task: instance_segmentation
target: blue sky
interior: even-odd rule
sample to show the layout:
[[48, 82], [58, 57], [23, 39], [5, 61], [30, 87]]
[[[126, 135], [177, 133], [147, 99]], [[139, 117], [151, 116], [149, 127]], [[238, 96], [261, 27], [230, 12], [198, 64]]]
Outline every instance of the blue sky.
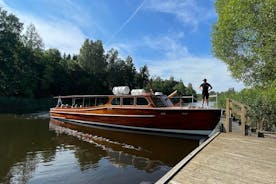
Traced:
[[19, 17], [22, 22], [27, 26], [31, 23], [35, 25], [45, 44], [45, 48], [58, 48], [61, 52], [78, 54], [84, 39], [88, 38], [94, 40], [102, 40], [104, 47], [106, 51], [112, 48], [118, 49], [120, 57], [124, 58], [129, 55], [133, 57], [135, 65], [137, 69], [145, 64], [149, 67], [151, 76], [160, 76], [165, 79], [171, 76], [178, 80], [182, 79], [185, 84], [192, 83], [196, 90], [205, 77], [212, 84], [215, 91], [224, 91], [233, 87], [237, 90], [244, 88], [243, 84], [238, 82], [232, 78], [225, 64], [212, 56], [211, 37], [212, 25], [216, 22], [217, 16], [214, 7], [214, 0], [23, 0], [0, 0], [0, 6]]

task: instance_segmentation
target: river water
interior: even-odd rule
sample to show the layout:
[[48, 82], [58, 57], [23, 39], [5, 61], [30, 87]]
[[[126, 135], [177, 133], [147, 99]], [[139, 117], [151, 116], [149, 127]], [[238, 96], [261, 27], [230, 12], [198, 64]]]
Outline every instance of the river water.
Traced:
[[53, 183], [72, 183], [119, 184], [152, 183], [156, 181], [174, 166], [178, 162], [198, 146], [199, 142], [198, 140], [160, 136], [137, 134], [99, 129], [90, 129], [73, 126], [62, 127], [62, 122], [51, 121], [47, 118], [40, 118], [36, 116], [22, 115], [0, 115], [0, 183], [25, 183], [44, 184]]

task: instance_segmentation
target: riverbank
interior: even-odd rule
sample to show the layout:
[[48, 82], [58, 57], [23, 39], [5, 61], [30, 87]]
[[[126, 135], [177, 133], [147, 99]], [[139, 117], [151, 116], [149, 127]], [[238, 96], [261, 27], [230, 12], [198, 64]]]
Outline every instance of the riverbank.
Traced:
[[13, 97], [0, 97], [0, 113], [14, 113], [19, 114], [28, 113], [32, 113], [44, 111], [49, 111], [49, 109], [55, 105], [55, 103], [54, 99], [50, 98], [35, 99], [31, 98]]

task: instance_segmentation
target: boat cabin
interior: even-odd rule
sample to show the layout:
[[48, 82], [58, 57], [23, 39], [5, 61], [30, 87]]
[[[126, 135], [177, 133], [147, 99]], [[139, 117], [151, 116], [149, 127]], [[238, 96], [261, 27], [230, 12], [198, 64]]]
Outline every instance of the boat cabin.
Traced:
[[62, 96], [54, 97], [58, 99], [58, 102], [56, 107], [65, 108], [87, 108], [105, 106], [123, 106], [128, 107], [132, 106], [137, 107], [137, 106], [144, 107], [172, 107], [173, 105], [169, 98], [165, 95], [159, 95], [146, 94], [142, 95], [84, 95], [66, 96]]

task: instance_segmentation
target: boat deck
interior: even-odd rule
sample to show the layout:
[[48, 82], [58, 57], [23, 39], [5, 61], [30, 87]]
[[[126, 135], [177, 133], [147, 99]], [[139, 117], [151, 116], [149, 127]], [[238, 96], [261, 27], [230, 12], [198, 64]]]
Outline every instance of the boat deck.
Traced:
[[183, 184], [187, 183], [192, 184], [212, 184], [216, 183], [235, 184], [243, 183], [258, 184], [276, 184], [276, 138], [259, 138], [251, 136], [242, 136], [236, 133], [221, 133], [216, 137], [205, 147], [193, 157], [193, 159], [186, 163], [186, 165], [170, 179], [163, 177], [156, 183]]

